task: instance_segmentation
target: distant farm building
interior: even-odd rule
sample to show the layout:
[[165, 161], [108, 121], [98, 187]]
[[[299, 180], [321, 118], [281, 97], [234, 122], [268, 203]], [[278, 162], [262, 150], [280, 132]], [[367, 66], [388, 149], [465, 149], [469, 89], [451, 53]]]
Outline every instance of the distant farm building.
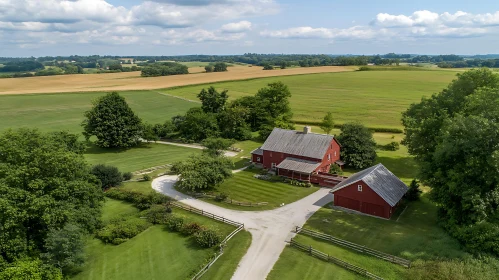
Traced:
[[297, 180], [309, 182], [331, 187], [339, 183], [344, 178], [328, 174], [332, 165], [336, 164], [341, 166], [344, 164], [340, 160], [340, 151], [341, 147], [334, 136], [321, 134], [312, 133], [310, 127], [305, 127], [303, 132], [275, 128], [265, 142], [262, 147], [252, 151], [252, 162], [257, 165], [269, 170], [274, 171], [277, 175]]
[[331, 191], [334, 195], [334, 205], [340, 207], [346, 208], [370, 215], [376, 216], [388, 219], [391, 217], [403, 196], [408, 191], [408, 187], [382, 164], [378, 164], [355, 174], [337, 185]]

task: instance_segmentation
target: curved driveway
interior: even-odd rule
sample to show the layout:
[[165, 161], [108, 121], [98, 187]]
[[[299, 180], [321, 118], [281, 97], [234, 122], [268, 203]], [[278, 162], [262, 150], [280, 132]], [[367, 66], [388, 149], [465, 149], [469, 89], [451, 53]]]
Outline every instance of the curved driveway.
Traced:
[[174, 198], [187, 205], [213, 213], [244, 224], [246, 229], [252, 234], [252, 242], [247, 252], [240, 262], [237, 269], [232, 278], [233, 279], [241, 280], [245, 279], [252, 280], [256, 280], [265, 279], [278, 259], [286, 244], [293, 235], [292, 230], [297, 226], [301, 226], [319, 209], [324, 205], [332, 201], [333, 196], [330, 194], [328, 189], [321, 189], [314, 193], [298, 201], [273, 210], [263, 211], [239, 211], [227, 209], [196, 199], [177, 191], [172, 187], [179, 177], [176, 176], [163, 176], [156, 179], [152, 182], [152, 187], [157, 191], [170, 197]]

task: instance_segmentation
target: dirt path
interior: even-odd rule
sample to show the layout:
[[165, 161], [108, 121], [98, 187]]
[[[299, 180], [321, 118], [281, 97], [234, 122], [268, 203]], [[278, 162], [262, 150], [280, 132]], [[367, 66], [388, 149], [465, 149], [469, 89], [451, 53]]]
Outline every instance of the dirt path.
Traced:
[[238, 280], [256, 280], [265, 279], [277, 261], [286, 244], [293, 235], [292, 230], [297, 226], [302, 226], [306, 221], [310, 217], [319, 209], [326, 204], [332, 201], [332, 196], [327, 189], [321, 189], [314, 193], [300, 200], [277, 209], [266, 211], [239, 211], [227, 209], [196, 199], [177, 191], [172, 187], [179, 177], [176, 176], [165, 176], [155, 179], [152, 183], [152, 188], [161, 193], [174, 198], [183, 203], [244, 224], [246, 229], [252, 234], [252, 242], [247, 252], [239, 264], [237, 269], [232, 278]]
[[160, 77], [153, 77], [145, 78], [140, 76], [141, 72], [110, 73], [104, 74], [86, 74], [53, 76], [22, 78], [14, 78], [0, 79], [0, 94], [56, 93], [71, 92], [117, 91], [136, 90], [150, 90], [167, 88], [179, 86], [209, 83], [225, 81], [267, 77], [283, 76], [305, 74], [337, 72], [352, 71], [357, 67], [328, 66], [322, 67], [298, 68], [280, 69], [269, 71], [263, 71], [261, 67], [236, 66], [230, 67], [228, 72], [208, 73], [199, 73], [199, 68], [190, 68], [191, 74]]

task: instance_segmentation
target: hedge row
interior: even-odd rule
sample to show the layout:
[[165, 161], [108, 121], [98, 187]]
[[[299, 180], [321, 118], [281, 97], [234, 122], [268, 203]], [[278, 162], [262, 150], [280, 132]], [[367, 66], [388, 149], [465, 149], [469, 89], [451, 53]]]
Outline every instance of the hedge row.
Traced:
[[[384, 133], [395, 133], [399, 134], [404, 132], [402, 131], [404, 130], [395, 128], [375, 127], [367, 127], [371, 130], [375, 132]], [[318, 121], [293, 121], [294, 124], [305, 125], [320, 126], [321, 123]], [[342, 125], [343, 124], [335, 124], [334, 128], [341, 129]]]
[[210, 229], [196, 222], [190, 222], [185, 217], [171, 213], [171, 209], [167, 207], [156, 205], [147, 211], [145, 215], [149, 223], [158, 224], [164, 224], [171, 231], [178, 232], [185, 236], [193, 236], [196, 242], [200, 247], [209, 248], [218, 245], [222, 240], [222, 236], [218, 230], [214, 229]]
[[151, 226], [152, 224], [146, 220], [133, 217], [135, 218], [124, 218], [120, 220], [115, 220], [111, 222], [97, 232], [96, 236], [104, 242], [113, 244], [118, 245], [137, 235]]
[[158, 204], [165, 204], [171, 201], [171, 199], [161, 194], [154, 192], [148, 194], [144, 194], [139, 192], [127, 190], [117, 188], [113, 188], [105, 192], [105, 196], [115, 199], [126, 201], [131, 203], [140, 210], [144, 210], [148, 209], [152, 206]]

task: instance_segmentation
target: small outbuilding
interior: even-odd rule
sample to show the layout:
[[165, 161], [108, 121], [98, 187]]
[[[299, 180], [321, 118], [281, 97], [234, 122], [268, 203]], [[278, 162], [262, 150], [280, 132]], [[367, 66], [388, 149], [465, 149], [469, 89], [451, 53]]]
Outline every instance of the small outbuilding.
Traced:
[[334, 205], [340, 207], [346, 208], [370, 215], [376, 216], [389, 219], [394, 212], [400, 201], [409, 188], [397, 177], [384, 166], [382, 164], [378, 164], [355, 174], [334, 187], [331, 191], [334, 195]]

